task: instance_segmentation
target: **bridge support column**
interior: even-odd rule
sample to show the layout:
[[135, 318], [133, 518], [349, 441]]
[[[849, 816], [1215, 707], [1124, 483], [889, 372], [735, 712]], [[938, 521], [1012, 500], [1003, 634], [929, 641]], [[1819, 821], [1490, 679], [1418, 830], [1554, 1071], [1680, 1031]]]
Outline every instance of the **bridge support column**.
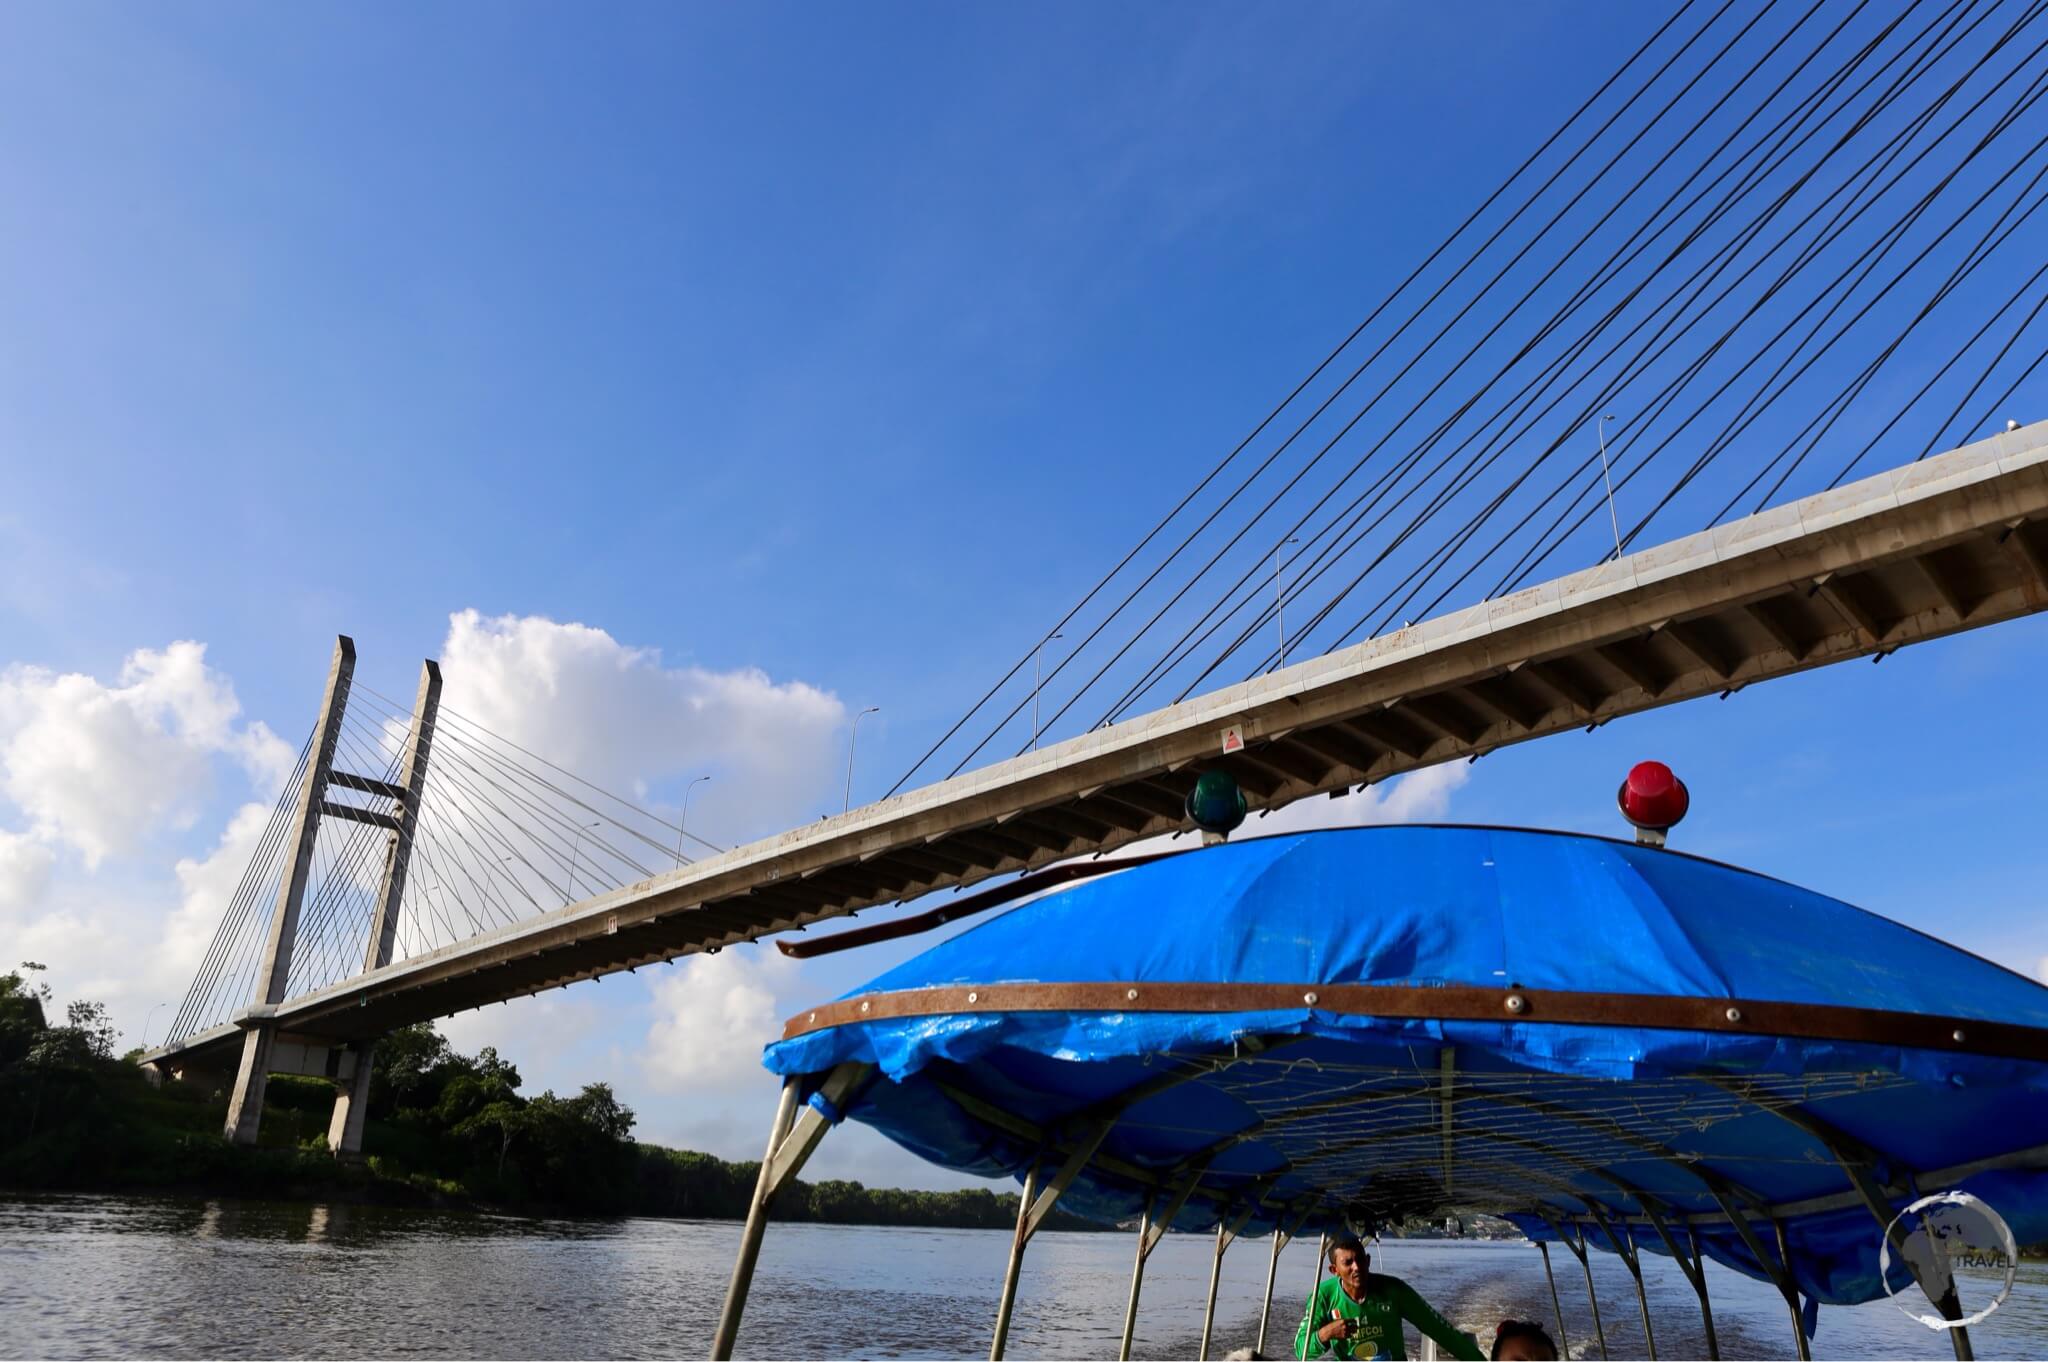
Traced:
[[[364, 973], [370, 973], [391, 963], [398, 916], [404, 893], [437, 716], [442, 680], [438, 665], [430, 659], [423, 663], [410, 730], [395, 783], [401, 792], [390, 813], [395, 825], [388, 837], [382, 884], [366, 947]], [[374, 1043], [359, 1048], [355, 1073], [338, 1091], [328, 1133], [329, 1149], [340, 1159], [360, 1158], [374, 1059]]]
[[336, 1097], [327, 1138], [329, 1147], [338, 1159], [360, 1159], [373, 1064], [374, 1047], [366, 1045], [358, 1049], [355, 1071], [352, 1076], [341, 1081]]
[[[258, 980], [254, 1006], [267, 1009], [283, 1001], [290, 975], [296, 930], [311, 868], [320, 816], [353, 674], [355, 654], [351, 639], [338, 636], [314, 738], [314, 747], [301, 787], [292, 861], [281, 882]], [[242, 1054], [223, 1133], [236, 1145], [254, 1145], [258, 1137], [275, 1026], [260, 1019], [247, 1023]]]
[[262, 1109], [266, 1091], [273, 1030], [268, 1024], [258, 1024], [244, 1031], [244, 1043], [225, 1121], [225, 1136], [236, 1145], [253, 1146], [258, 1139]]

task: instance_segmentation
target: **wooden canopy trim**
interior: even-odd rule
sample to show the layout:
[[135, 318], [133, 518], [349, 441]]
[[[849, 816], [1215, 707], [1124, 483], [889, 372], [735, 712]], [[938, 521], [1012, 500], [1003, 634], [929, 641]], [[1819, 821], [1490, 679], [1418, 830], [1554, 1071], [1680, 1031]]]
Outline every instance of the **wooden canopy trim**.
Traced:
[[964, 985], [866, 995], [823, 1005], [788, 1020], [784, 1040], [851, 1023], [932, 1016], [1055, 1011], [1118, 1013], [1217, 1013], [1309, 1010], [1337, 1015], [1409, 1020], [1494, 1021], [1511, 1024], [1617, 1026], [1856, 1043], [2048, 1063], [2048, 1028], [1891, 1010], [1740, 999], [1451, 986], [1213, 983], [1095, 982]]

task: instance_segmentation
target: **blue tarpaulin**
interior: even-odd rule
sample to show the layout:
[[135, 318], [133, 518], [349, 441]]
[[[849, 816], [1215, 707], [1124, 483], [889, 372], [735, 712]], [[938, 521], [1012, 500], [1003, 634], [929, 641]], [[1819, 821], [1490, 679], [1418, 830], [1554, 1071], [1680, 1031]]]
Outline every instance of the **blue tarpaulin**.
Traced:
[[1665, 1250], [1648, 1214], [1693, 1228], [1706, 1255], [1755, 1276], [1766, 1276], [1712, 1194], [1720, 1187], [1772, 1250], [1781, 1224], [1802, 1295], [1847, 1304], [1878, 1295], [1880, 1227], [1835, 1158], [1848, 1148], [1899, 1206], [1919, 1191], [1972, 1190], [2005, 1217], [2023, 1244], [2048, 1235], [2048, 1048], [1995, 1055], [1851, 1039], [1487, 1016], [1379, 1016], [1312, 1005], [1315, 987], [1364, 985], [1793, 1004], [2048, 1029], [2048, 988], [1904, 926], [1786, 882], [1690, 856], [1602, 838], [1491, 828], [1400, 825], [1239, 841], [1107, 874], [1021, 905], [877, 977], [848, 998], [1018, 984], [1301, 985], [1301, 1001], [1249, 1011], [962, 1007], [821, 1026], [768, 1047], [767, 1068], [813, 1082], [843, 1060], [873, 1062], [880, 1072], [845, 1111], [931, 1161], [962, 1172], [1021, 1177], [1036, 1159], [1056, 1163], [1090, 1123], [1116, 1120], [1061, 1208], [1123, 1221], [1197, 1169], [1202, 1178], [1175, 1227], [1196, 1230], [1250, 1212], [1249, 1233], [1307, 1216], [1309, 1228], [1481, 1211], [1510, 1216], [1535, 1238], [1606, 1218], [1648, 1251]]

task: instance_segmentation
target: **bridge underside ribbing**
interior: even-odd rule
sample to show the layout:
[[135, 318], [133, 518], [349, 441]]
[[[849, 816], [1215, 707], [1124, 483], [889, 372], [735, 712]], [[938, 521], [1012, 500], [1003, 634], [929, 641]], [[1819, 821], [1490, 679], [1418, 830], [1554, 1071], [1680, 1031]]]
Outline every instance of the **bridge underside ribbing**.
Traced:
[[[248, 1014], [312, 1044], [369, 1040], [395, 1027], [698, 951], [717, 949], [846, 914], [1184, 828], [1182, 801], [1203, 769], [1229, 770], [1256, 808], [1273, 808], [1499, 747], [2048, 609], [2048, 421], [1433, 620], [775, 837]], [[240, 1048], [240, 1026], [228, 1024], [148, 1056], [169, 1069], [225, 1067]], [[1231, 731], [1243, 749], [1225, 753]]]

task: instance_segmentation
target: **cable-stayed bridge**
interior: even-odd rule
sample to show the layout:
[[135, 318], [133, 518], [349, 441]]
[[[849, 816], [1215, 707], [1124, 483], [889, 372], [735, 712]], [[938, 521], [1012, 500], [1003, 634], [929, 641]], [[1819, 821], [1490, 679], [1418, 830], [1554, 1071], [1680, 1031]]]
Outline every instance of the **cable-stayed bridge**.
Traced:
[[[214, 953], [221, 961], [186, 1000], [169, 1043], [146, 1058], [166, 1070], [248, 1063], [349, 1078], [356, 1054], [393, 1027], [735, 942], [1184, 828], [1183, 802], [1200, 770], [1228, 769], [1259, 808], [1348, 789], [1416, 768], [2048, 609], [2048, 421], [2008, 434], [1482, 604], [780, 835], [682, 864], [678, 833], [437, 707], [438, 675], [430, 665], [411, 715], [349, 687], [353, 648], [338, 645], [322, 722], [284, 799]], [[250, 986], [268, 1000], [243, 1010]]]
[[2041, 610], [2048, 601], [2048, 424], [2008, 428], [2008, 408], [2034, 408], [2048, 337], [2047, 4], [1955, 0], [1907, 9], [1683, 4], [1383, 300], [979, 699], [879, 803], [724, 852], [440, 707], [432, 668], [409, 703], [355, 686], [350, 652], [339, 650], [316, 728], [157, 1063], [176, 1070], [241, 1066], [232, 1125], [250, 1139], [265, 1071], [323, 1072], [347, 1081], [334, 1141], [349, 1148], [348, 1092], [367, 1082], [366, 1045], [391, 1027], [1178, 830], [1195, 775], [1221, 766], [1261, 808]]

